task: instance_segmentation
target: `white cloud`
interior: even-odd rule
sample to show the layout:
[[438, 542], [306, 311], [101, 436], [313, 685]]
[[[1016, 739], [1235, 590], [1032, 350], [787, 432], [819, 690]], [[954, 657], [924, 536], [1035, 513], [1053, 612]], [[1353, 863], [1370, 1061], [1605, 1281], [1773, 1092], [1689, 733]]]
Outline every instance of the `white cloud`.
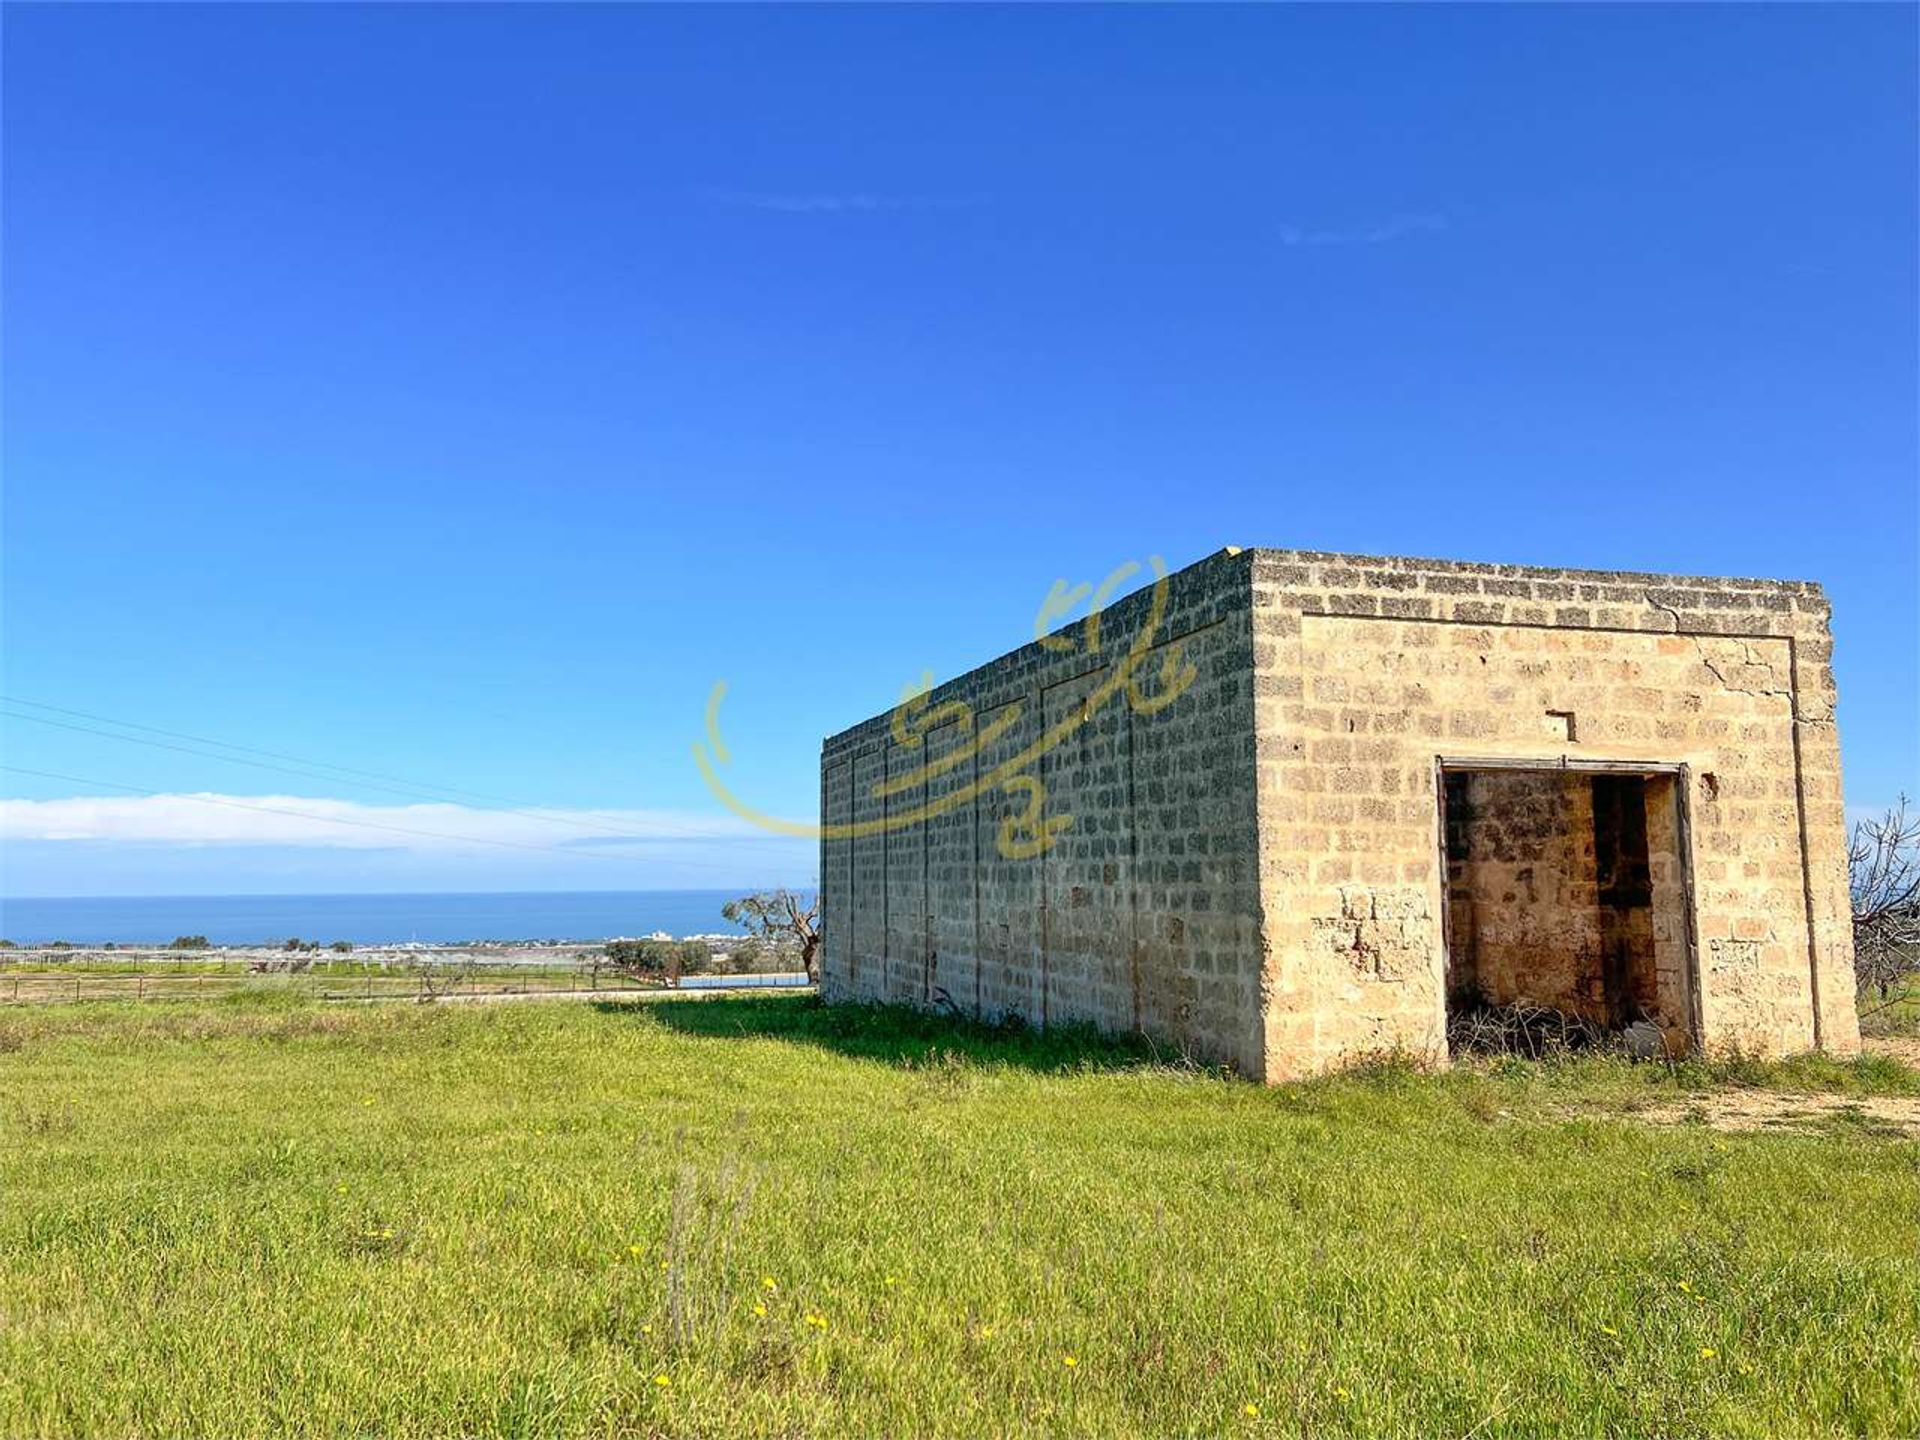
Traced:
[[1373, 245], [1389, 242], [1413, 234], [1442, 232], [1449, 228], [1447, 216], [1435, 213], [1397, 215], [1376, 225], [1346, 230], [1308, 229], [1292, 225], [1280, 226], [1280, 239], [1288, 247]]
[[223, 845], [284, 846], [448, 852], [524, 847], [572, 852], [665, 844], [732, 843], [770, 837], [744, 821], [666, 811], [535, 809], [502, 811], [439, 803], [381, 806], [332, 799], [277, 795], [232, 795], [205, 792], [131, 797], [80, 797], [46, 800], [0, 799], [0, 841], [106, 841], [206, 846]]

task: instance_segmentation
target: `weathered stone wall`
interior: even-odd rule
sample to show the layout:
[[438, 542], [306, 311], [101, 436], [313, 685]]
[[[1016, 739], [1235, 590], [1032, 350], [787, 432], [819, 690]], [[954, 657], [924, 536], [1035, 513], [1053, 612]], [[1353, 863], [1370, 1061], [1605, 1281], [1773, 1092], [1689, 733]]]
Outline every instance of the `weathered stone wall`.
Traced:
[[[1142, 1031], [1197, 1056], [1262, 1074], [1258, 903], [1248, 558], [1224, 553], [1171, 577], [1154, 646], [1137, 670], [1134, 692], [1102, 693], [1149, 616], [1150, 592], [1139, 592], [1102, 613], [1098, 654], [1077, 624], [936, 688], [927, 700], [929, 718], [958, 701], [971, 713], [930, 730], [919, 745], [902, 745], [884, 714], [827, 741], [823, 751], [823, 990], [829, 999], [886, 1000], [1045, 1024], [1088, 1022], [1112, 1031]], [[1011, 859], [999, 847], [1002, 822], [1029, 809], [1031, 793], [983, 783], [1024, 752], [1036, 757], [1019, 771], [1044, 787], [1043, 817], [1071, 817], [1044, 853]], [[1163, 710], [1154, 708], [1169, 653], [1196, 671], [1192, 685]], [[862, 822], [872, 833], [837, 834], [832, 827]]]
[[1361, 1054], [1397, 1049], [1434, 1056], [1444, 1054], [1443, 879], [1436, 836], [1438, 759], [1475, 757], [1559, 763], [1656, 762], [1687, 766], [1703, 1042], [1768, 1052], [1857, 1046], [1845, 884], [1844, 833], [1826, 604], [1817, 586], [1264, 551], [1255, 553], [1253, 576], [1263, 907], [1268, 929], [1268, 1075], [1304, 1074]]
[[1598, 897], [1592, 792], [1588, 777], [1564, 772], [1486, 771], [1465, 773], [1449, 793], [1447, 823], [1459, 839], [1448, 848], [1460, 852], [1449, 868], [1449, 945], [1454, 972], [1470, 971], [1480, 1000], [1501, 1005], [1525, 1001], [1583, 1014], [1604, 1024], [1606, 1016], [1601, 992], [1602, 917]]

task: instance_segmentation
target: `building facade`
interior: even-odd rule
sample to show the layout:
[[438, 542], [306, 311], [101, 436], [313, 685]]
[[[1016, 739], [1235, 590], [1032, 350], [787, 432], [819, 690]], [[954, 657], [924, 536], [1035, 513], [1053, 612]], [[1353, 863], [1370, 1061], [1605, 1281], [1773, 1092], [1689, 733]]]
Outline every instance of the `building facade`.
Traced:
[[1611, 1029], [1656, 1025], [1670, 1047], [1774, 1053], [1858, 1048], [1828, 605], [1817, 585], [1229, 549], [826, 741], [822, 751], [822, 989], [828, 1000], [901, 1002], [1044, 1026], [1083, 1021], [1276, 1081], [1395, 1051], [1444, 1061], [1450, 1019], [1513, 1003], [1551, 1008]]

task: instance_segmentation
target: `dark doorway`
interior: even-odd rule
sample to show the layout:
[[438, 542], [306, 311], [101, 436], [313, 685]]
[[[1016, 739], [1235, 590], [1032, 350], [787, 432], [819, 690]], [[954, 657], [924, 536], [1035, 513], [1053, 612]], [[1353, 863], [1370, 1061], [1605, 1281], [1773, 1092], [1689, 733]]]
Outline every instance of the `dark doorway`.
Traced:
[[1691, 970], [1678, 777], [1671, 774], [1448, 765], [1442, 768], [1447, 902], [1449, 1033], [1458, 1018], [1487, 1010], [1545, 1011], [1567, 1019], [1569, 1034], [1657, 1029], [1669, 1052], [1689, 1048]]

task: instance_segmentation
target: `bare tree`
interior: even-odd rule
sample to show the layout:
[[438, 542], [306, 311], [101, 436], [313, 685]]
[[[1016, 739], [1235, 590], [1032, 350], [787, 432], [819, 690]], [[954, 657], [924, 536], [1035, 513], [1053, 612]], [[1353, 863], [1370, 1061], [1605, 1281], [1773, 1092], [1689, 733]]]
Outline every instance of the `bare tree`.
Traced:
[[431, 959], [415, 967], [420, 986], [418, 1001], [425, 1003], [456, 994], [461, 986], [471, 982], [478, 968], [476, 959], [471, 955], [459, 954], [437, 964]]
[[1907, 983], [1920, 975], [1920, 816], [1910, 814], [1905, 795], [1878, 819], [1855, 822], [1850, 837], [1849, 864], [1857, 981], [1862, 988], [1873, 987], [1883, 1006], [1899, 998]]
[[806, 905], [791, 890], [781, 889], [756, 893], [724, 904], [721, 914], [727, 921], [744, 926], [750, 934], [775, 942], [789, 941], [798, 945], [803, 966], [809, 982], [818, 983], [819, 914], [820, 904], [818, 894]]

